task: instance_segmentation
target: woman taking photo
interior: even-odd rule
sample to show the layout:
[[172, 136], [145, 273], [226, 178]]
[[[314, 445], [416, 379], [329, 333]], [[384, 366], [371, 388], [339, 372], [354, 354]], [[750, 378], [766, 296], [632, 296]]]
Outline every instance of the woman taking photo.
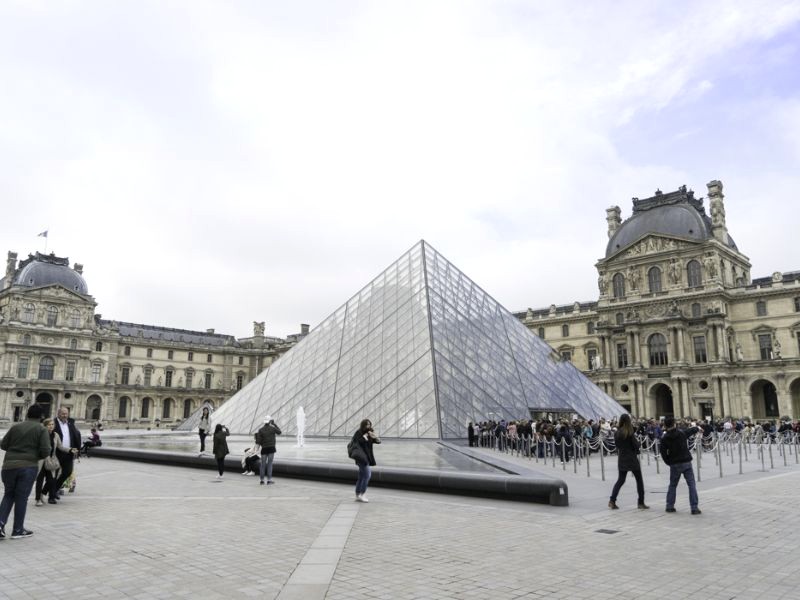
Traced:
[[356, 501], [367, 503], [369, 502], [365, 495], [371, 475], [371, 467], [376, 465], [373, 450], [373, 445], [382, 443], [373, 430], [371, 420], [364, 419], [348, 445], [348, 452], [350, 457], [356, 462], [359, 472], [355, 490], [356, 496]]
[[205, 438], [210, 432], [209, 411], [209, 407], [205, 407], [204, 406], [199, 424], [200, 451], [200, 455], [204, 454], [205, 448]]
[[644, 500], [644, 487], [640, 463], [638, 457], [640, 445], [635, 436], [630, 415], [626, 413], [620, 416], [618, 428], [615, 434], [615, 440], [618, 457], [618, 478], [613, 488], [608, 505], [610, 509], [618, 509], [616, 502], [619, 492], [626, 480], [627, 472], [632, 472], [636, 480], [638, 499], [638, 509], [649, 509]]
[[225, 458], [229, 453], [226, 437], [227, 438], [229, 434], [229, 429], [221, 424], [217, 424], [213, 436], [213, 453], [217, 462], [218, 470], [217, 480], [222, 480], [224, 473], [224, 464]]

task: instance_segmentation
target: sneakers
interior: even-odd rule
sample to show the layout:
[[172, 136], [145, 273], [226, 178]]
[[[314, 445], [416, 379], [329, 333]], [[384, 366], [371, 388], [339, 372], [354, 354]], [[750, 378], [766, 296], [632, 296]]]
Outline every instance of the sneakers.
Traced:
[[274, 480], [267, 480], [267, 484], [270, 485], [275, 483]]
[[650, 507], [644, 503], [639, 503], [638, 505], [638, 509], [642, 510], [649, 509]]
[[43, 502], [41, 498], [40, 498], [36, 500], [35, 505], [36, 506], [38, 507], [43, 506]]
[[611, 500], [608, 503], [608, 507], [611, 509], [619, 509], [619, 508], [615, 501]]
[[677, 510], [673, 507], [667, 507], [665, 510], [665, 512], [670, 513], [675, 513], [676, 511]]
[[248, 472], [242, 472], [241, 475], [244, 476], [250, 475], [250, 473]]
[[22, 530], [12, 533], [11, 538], [12, 539], [20, 539], [29, 537], [33, 535], [33, 532], [29, 530], [23, 529]]
[[262, 479], [261, 481], [260, 479], [260, 485], [264, 485], [265, 483], [266, 482]]
[[692, 515], [698, 515], [702, 514], [702, 511], [698, 508], [694, 509], [692, 509], [691, 512]]
[[58, 504], [57, 500], [54, 498], [49, 498], [48, 501], [49, 504]]
[[364, 503], [368, 503], [369, 501], [364, 494], [363, 494], [356, 496], [356, 501]]

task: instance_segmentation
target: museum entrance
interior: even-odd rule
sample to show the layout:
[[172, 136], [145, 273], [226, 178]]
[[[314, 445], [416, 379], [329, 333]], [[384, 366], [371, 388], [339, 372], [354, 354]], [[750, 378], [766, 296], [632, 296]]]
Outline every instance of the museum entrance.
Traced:
[[52, 409], [54, 400], [52, 394], [45, 392], [41, 392], [36, 395], [36, 402], [42, 407], [43, 411], [43, 417], [48, 418], [52, 416]]
[[651, 392], [654, 402], [655, 410], [655, 414], [645, 416], [651, 416], [657, 418], [670, 416], [674, 416], [673, 397], [671, 388], [665, 384], [658, 384], [653, 388]]
[[765, 380], [757, 380], [751, 386], [751, 397], [754, 419], [775, 418], [780, 417], [776, 386], [772, 382]]
[[85, 421], [99, 421], [101, 417], [102, 400], [99, 395], [93, 394], [87, 400], [85, 415]]

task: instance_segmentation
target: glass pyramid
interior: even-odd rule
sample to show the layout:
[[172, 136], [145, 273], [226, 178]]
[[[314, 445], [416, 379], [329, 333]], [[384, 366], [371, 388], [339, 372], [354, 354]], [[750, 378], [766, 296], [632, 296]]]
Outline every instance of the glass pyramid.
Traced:
[[381, 436], [400, 438], [464, 438], [468, 421], [529, 418], [531, 409], [575, 413], [587, 418], [612, 417], [625, 411], [570, 363], [561, 361], [555, 351], [424, 241], [419, 242], [267, 369], [213, 413], [212, 422], [225, 424], [234, 433], [253, 433], [262, 425], [264, 417], [270, 414], [286, 435], [296, 435], [296, 416], [299, 406], [306, 412], [306, 436], [350, 437], [364, 417], [370, 419]]

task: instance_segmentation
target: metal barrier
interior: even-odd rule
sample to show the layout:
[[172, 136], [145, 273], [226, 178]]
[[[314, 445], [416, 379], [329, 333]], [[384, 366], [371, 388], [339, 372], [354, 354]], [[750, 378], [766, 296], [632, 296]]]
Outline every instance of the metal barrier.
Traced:
[[[593, 454], [599, 458], [601, 480], [606, 481], [605, 457], [616, 454], [614, 438], [602, 432], [599, 436], [588, 438], [582, 436], [533, 434], [534, 435], [483, 434], [477, 439], [476, 446], [519, 457], [524, 457], [547, 466], [548, 461], [553, 468], [557, 468], [557, 457], [563, 472], [567, 469], [568, 463], [572, 462], [574, 475], [578, 473], [579, 465], [586, 461], [586, 477], [591, 477], [591, 465]], [[793, 432], [785, 432], [781, 434], [745, 435], [740, 432], [721, 433], [713, 432], [707, 436], [697, 434], [688, 440], [688, 449], [694, 457], [697, 482], [702, 481], [703, 457], [710, 454], [713, 458], [720, 478], [730, 474], [724, 471], [724, 457], [730, 457], [730, 465], [736, 465], [738, 456], [738, 474], [743, 474], [743, 464], [748, 463], [753, 456], [761, 463], [761, 472], [767, 472], [766, 461], [768, 456], [770, 470], [775, 469], [774, 447], [783, 461], [783, 466], [789, 466], [789, 452], [794, 454], [795, 464], [800, 464], [800, 435]], [[656, 472], [660, 474], [660, 440], [636, 434], [640, 445], [639, 461], [646, 460], [648, 467], [652, 459], [655, 463]]]

